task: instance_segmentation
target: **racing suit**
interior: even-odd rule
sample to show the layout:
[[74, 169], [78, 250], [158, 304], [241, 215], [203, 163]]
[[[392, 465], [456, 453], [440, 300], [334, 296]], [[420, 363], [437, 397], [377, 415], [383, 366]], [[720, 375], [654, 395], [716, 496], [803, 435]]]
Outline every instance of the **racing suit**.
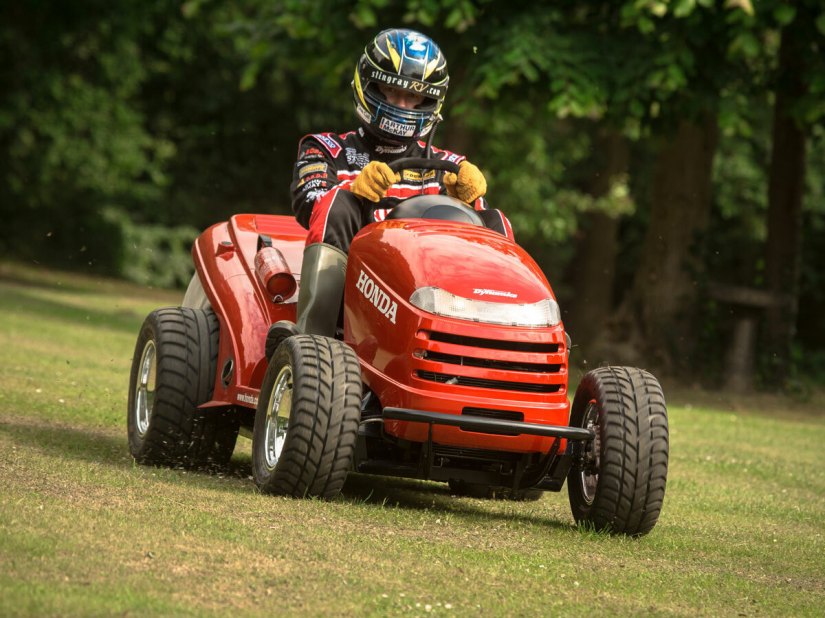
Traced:
[[[338, 135], [330, 133], [308, 135], [301, 140], [291, 186], [293, 208], [298, 222], [309, 230], [307, 245], [320, 242], [334, 246], [348, 254], [352, 238], [360, 229], [370, 223], [383, 220], [389, 211], [402, 199], [422, 194], [447, 194], [442, 180], [445, 172], [440, 170], [405, 170], [401, 172], [401, 180], [389, 188], [384, 198], [376, 203], [358, 197], [347, 189], [363, 168], [372, 160], [389, 163], [401, 157], [425, 157], [426, 143], [417, 140], [408, 145], [394, 146], [379, 143], [361, 128], [358, 130]], [[512, 239], [513, 233], [509, 221], [498, 209], [488, 209], [486, 201], [482, 196], [472, 206], [478, 211], [486, 226]], [[448, 160], [457, 164], [466, 157], [442, 149], [431, 147], [432, 158]]]

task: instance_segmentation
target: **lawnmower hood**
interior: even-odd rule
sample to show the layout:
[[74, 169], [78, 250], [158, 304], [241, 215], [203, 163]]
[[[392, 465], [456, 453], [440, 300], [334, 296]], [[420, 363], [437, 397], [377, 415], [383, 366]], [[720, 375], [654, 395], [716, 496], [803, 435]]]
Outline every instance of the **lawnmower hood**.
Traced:
[[363, 229], [353, 241], [350, 253], [351, 275], [361, 276], [361, 272], [380, 281], [402, 301], [407, 301], [416, 289], [424, 287], [436, 287], [460, 297], [514, 304], [534, 303], [554, 296], [543, 272], [527, 253], [511, 240], [492, 230], [463, 223], [418, 219], [401, 219], [372, 224]]

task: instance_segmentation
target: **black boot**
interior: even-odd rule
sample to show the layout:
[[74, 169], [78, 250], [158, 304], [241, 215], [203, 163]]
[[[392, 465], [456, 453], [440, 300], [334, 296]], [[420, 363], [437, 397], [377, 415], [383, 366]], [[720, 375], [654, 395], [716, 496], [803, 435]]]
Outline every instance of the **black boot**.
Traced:
[[322, 243], [314, 243], [305, 248], [303, 256], [297, 312], [297, 329], [303, 333], [334, 337], [343, 295], [346, 271], [347, 255], [341, 250], [334, 246]]
[[295, 323], [287, 320], [281, 320], [271, 325], [268, 331], [265, 344], [265, 353], [267, 359], [271, 359], [275, 351], [282, 341], [287, 338], [294, 335], [301, 334]]
[[334, 337], [344, 286], [347, 256], [339, 249], [323, 243], [315, 243], [305, 249], [302, 266], [297, 313], [297, 324], [287, 320], [281, 320], [271, 325], [267, 334], [265, 346], [266, 359], [270, 359], [281, 342], [290, 336], [306, 333]]

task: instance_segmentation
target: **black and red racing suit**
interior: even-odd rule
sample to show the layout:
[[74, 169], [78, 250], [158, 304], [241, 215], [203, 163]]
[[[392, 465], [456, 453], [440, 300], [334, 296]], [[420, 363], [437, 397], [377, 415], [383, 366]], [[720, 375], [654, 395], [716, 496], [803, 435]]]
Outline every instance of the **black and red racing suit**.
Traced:
[[[332, 245], [348, 253], [351, 240], [360, 229], [371, 222], [383, 220], [389, 211], [401, 200], [420, 194], [446, 194], [443, 182], [444, 171], [439, 170], [403, 170], [400, 181], [389, 188], [384, 198], [375, 204], [349, 192], [349, 186], [371, 159], [389, 163], [400, 158], [425, 156], [426, 144], [420, 140], [401, 146], [388, 146], [376, 142], [361, 127], [357, 130], [342, 134], [324, 133], [309, 135], [301, 139], [291, 187], [293, 208], [298, 222], [309, 230], [307, 245], [320, 242]], [[500, 211], [488, 208], [484, 197], [476, 200], [473, 206], [479, 213], [487, 226], [513, 239], [513, 233], [509, 221]], [[431, 146], [431, 158], [448, 160], [458, 164], [466, 157]]]

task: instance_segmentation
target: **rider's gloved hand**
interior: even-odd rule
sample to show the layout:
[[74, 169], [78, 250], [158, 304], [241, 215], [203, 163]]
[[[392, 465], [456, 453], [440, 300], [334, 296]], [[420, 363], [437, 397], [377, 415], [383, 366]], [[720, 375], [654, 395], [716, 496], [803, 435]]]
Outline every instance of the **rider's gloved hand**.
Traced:
[[458, 174], [448, 172], [444, 175], [443, 182], [447, 190], [448, 195], [458, 198], [466, 203], [470, 204], [480, 197], [485, 195], [487, 188], [486, 179], [478, 167], [465, 160], [459, 166]]
[[373, 202], [378, 202], [384, 197], [388, 189], [395, 183], [400, 181], [400, 175], [392, 170], [386, 163], [378, 161], [370, 161], [362, 170], [352, 183], [350, 187], [350, 192]]

